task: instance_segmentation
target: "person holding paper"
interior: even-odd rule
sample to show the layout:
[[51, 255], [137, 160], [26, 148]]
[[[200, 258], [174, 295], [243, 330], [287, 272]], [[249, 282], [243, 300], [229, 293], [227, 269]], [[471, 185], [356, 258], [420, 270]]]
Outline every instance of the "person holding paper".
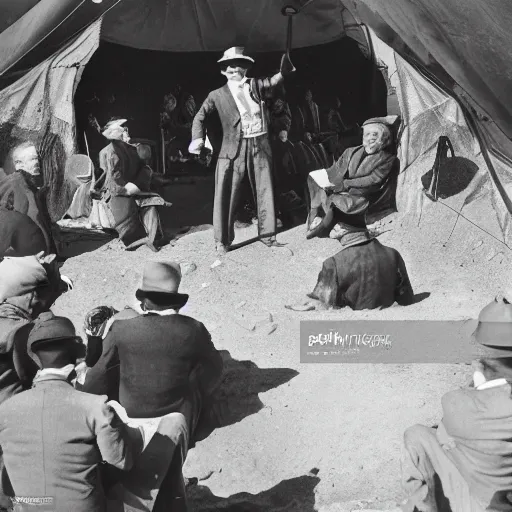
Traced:
[[[347, 149], [335, 163], [327, 169], [322, 169], [311, 172], [308, 177], [308, 184], [311, 206], [307, 227], [307, 239], [319, 236], [330, 236], [337, 239], [336, 233], [333, 229], [337, 222], [337, 214], [358, 215], [365, 214], [373, 198], [382, 192], [382, 187], [392, 172], [398, 170], [399, 160], [391, 151], [392, 135], [390, 128], [396, 120], [396, 116], [390, 116], [379, 118], [373, 118], [363, 122], [363, 145]], [[326, 215], [322, 218], [319, 214], [321, 208]]]

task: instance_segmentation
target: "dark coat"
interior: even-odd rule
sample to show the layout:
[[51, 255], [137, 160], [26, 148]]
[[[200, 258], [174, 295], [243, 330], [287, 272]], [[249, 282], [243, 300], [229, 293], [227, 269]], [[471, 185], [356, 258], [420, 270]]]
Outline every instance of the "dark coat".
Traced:
[[[238, 153], [242, 136], [242, 125], [239, 110], [227, 84], [209, 93], [193, 120], [192, 129], [192, 140], [204, 139], [205, 135], [205, 122], [208, 115], [216, 111], [219, 116], [222, 127], [223, 135], [223, 140], [219, 155], [219, 159], [234, 159]], [[251, 92], [254, 100], [260, 103], [262, 107], [262, 114], [267, 116], [266, 107], [263, 100], [267, 91], [271, 86], [270, 78], [257, 79], [251, 79]]]
[[371, 155], [366, 155], [363, 146], [356, 146], [358, 147], [348, 148], [342, 155], [327, 171], [330, 180], [335, 186], [335, 192], [347, 192], [353, 195], [361, 196], [369, 198], [380, 190], [387, 177], [399, 166], [399, 161], [396, 156], [383, 150]]
[[319, 275], [317, 284], [311, 296], [319, 300], [329, 307], [343, 307], [348, 306], [355, 310], [382, 308], [391, 306], [395, 301], [404, 305], [411, 303], [413, 298], [413, 292], [404, 262], [400, 254], [395, 249], [382, 245], [376, 238], [367, 242], [345, 248], [333, 256], [324, 261], [322, 270]]
[[222, 359], [212, 343], [210, 335], [203, 324], [187, 316], [177, 314], [166, 316], [147, 314], [132, 319], [115, 321], [104, 341], [102, 354], [96, 365], [87, 372], [86, 378], [82, 389], [91, 393], [108, 395], [110, 399], [117, 399], [126, 410], [129, 416], [135, 418], [159, 417], [170, 413], [179, 411], [190, 391], [189, 374], [199, 365], [203, 366], [203, 376], [220, 375], [222, 368]]
[[27, 343], [28, 337], [33, 327], [33, 322], [25, 311], [13, 305], [2, 303], [0, 307], [0, 405], [13, 396], [31, 387], [33, 379], [37, 372], [38, 368], [27, 352]]
[[48, 248], [43, 232], [28, 215], [0, 206], [0, 259], [6, 255], [17, 257], [35, 255], [42, 251], [46, 251]]
[[17, 171], [9, 175], [0, 182], [0, 205], [16, 211], [29, 217], [37, 226], [41, 231], [44, 237], [47, 252], [55, 252], [54, 244], [51, 232], [51, 223], [44, 196], [45, 190], [38, 190], [28, 182], [22, 172]]
[[3, 451], [4, 462], [14, 494], [21, 497], [54, 497], [54, 512], [104, 512], [106, 503], [100, 476], [100, 465], [103, 460], [119, 469], [127, 470], [132, 467], [134, 455], [142, 448], [135, 436], [131, 442], [128, 430], [111, 407], [107, 405], [105, 396], [96, 396], [76, 391], [67, 381], [51, 376], [44, 376], [34, 384], [33, 388], [12, 398], [0, 406], [0, 445]]

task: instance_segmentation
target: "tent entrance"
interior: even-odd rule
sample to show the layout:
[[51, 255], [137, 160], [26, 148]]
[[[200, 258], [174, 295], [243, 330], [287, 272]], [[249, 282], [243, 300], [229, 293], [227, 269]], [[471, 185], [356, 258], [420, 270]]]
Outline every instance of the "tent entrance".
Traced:
[[[97, 165], [99, 152], [107, 142], [92, 125], [90, 118], [95, 118], [101, 127], [113, 116], [127, 118], [132, 139], [148, 141], [157, 154], [152, 161], [152, 166], [162, 172], [164, 151], [166, 147], [165, 174], [182, 177], [177, 179], [174, 193], [170, 189], [168, 199], [174, 205], [166, 214], [169, 218], [167, 224], [197, 225], [211, 224], [215, 158], [209, 168], [188, 164], [172, 164], [169, 159], [174, 150], [169, 144], [169, 135], [161, 130], [161, 115], [164, 105], [164, 97], [172, 91], [176, 95], [176, 85], [181, 87], [183, 100], [192, 95], [197, 110], [210, 91], [222, 86], [225, 82], [217, 63], [219, 53], [205, 52], [176, 53], [139, 50], [114, 44], [102, 42], [85, 69], [75, 95], [75, 106], [77, 125], [77, 140], [80, 153], [88, 153]], [[318, 106], [321, 129], [325, 131], [329, 110], [337, 106], [336, 97], [340, 100], [338, 110], [343, 121], [358, 141], [359, 132], [357, 126], [369, 117], [386, 114], [387, 89], [383, 76], [373, 63], [364, 56], [355, 40], [345, 37], [332, 43], [292, 51], [292, 58], [298, 72], [285, 80], [284, 91], [278, 91], [288, 104], [293, 117], [308, 91], [312, 92], [313, 100]], [[251, 77], [273, 75], [279, 68], [281, 52], [254, 54], [256, 62], [250, 73]], [[209, 136], [214, 149], [218, 151], [221, 140], [220, 124], [214, 118]], [[240, 209], [253, 210], [254, 206], [249, 188]], [[290, 133], [290, 141], [299, 138], [295, 133]], [[202, 205], [198, 214], [197, 204]], [[296, 220], [303, 222], [303, 215]]]
[[[75, 95], [78, 144], [81, 152], [85, 153], [84, 132], [87, 136], [92, 159], [106, 143], [88, 121], [91, 114], [102, 125], [113, 116], [128, 118], [131, 136], [160, 142], [160, 115], [163, 109], [164, 97], [179, 84], [187, 93], [192, 95], [198, 109], [209, 91], [223, 85], [225, 80], [219, 72], [217, 61], [218, 53], [205, 52], [177, 53], [140, 50], [102, 42], [85, 69]], [[384, 79], [373, 63], [363, 56], [356, 42], [346, 37], [332, 43], [292, 51], [293, 61], [298, 71], [296, 75], [286, 80], [285, 85], [286, 93], [285, 98], [291, 107], [301, 102], [307, 88], [312, 91], [313, 99], [318, 105], [321, 117], [326, 116], [336, 97], [340, 99], [340, 114], [347, 125], [359, 124], [370, 116], [385, 115], [387, 91]], [[281, 53], [264, 53], [255, 55], [256, 63], [251, 71], [251, 76], [263, 76], [275, 73], [279, 69]]]

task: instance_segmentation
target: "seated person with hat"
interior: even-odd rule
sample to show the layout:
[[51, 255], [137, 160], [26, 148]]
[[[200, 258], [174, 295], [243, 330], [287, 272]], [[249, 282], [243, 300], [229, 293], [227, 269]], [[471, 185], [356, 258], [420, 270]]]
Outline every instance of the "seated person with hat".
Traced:
[[[149, 262], [143, 272], [142, 286], [135, 292], [144, 313], [133, 318], [114, 321], [103, 343], [103, 351], [97, 363], [88, 371], [82, 389], [90, 393], [107, 394], [110, 399], [118, 400], [130, 421], [142, 423], [180, 412], [183, 421], [176, 428], [176, 444], [181, 446], [181, 457], [183, 462], [201, 413], [206, 409], [207, 402], [220, 382], [224, 362], [211, 340], [211, 336], [202, 323], [179, 313], [188, 300], [188, 295], [180, 293], [181, 271], [178, 263]], [[152, 494], [157, 493], [172, 460], [161, 460], [160, 478], [148, 483], [152, 486]], [[182, 479], [180, 463], [178, 477]]]
[[[502, 297], [498, 297], [481, 311], [477, 328], [472, 336], [479, 359], [476, 363], [472, 387], [448, 392], [442, 399], [443, 418], [437, 429], [416, 425], [406, 430], [404, 437], [405, 448], [402, 469], [403, 484], [409, 498], [403, 510], [407, 512], [449, 510], [464, 512], [512, 511], [512, 304]], [[449, 508], [441, 508], [441, 502], [445, 506], [448, 500]]]
[[286, 308], [298, 311], [306, 311], [318, 309], [350, 307], [355, 310], [382, 308], [391, 306], [396, 302], [400, 305], [408, 305], [413, 302], [414, 294], [403, 258], [397, 250], [383, 245], [378, 239], [370, 236], [366, 226], [364, 214], [348, 215], [336, 210], [334, 219], [336, 223], [331, 232], [331, 238], [338, 239], [342, 247], [340, 251], [333, 256], [325, 260], [314, 291], [307, 296], [312, 300]]
[[40, 369], [31, 389], [17, 395], [0, 405], [0, 445], [3, 452], [6, 474], [2, 480], [7, 482], [6, 494], [15, 497], [14, 502], [32, 497], [46, 497], [52, 501], [51, 506], [44, 509], [58, 512], [104, 512], [106, 504], [101, 471], [103, 461], [123, 470], [130, 469], [136, 456], [141, 452], [144, 446], [143, 430], [126, 426], [107, 402], [107, 397], [88, 394], [75, 390], [71, 384], [77, 360], [84, 356], [86, 349], [69, 319], [55, 316], [50, 312], [39, 315], [28, 341], [28, 354]]
[[[383, 184], [389, 175], [393, 172], [398, 172], [399, 160], [391, 151], [392, 135], [390, 128], [396, 121], [396, 115], [382, 118], [373, 118], [363, 122], [363, 145], [346, 149], [340, 158], [328, 169], [321, 169], [311, 172], [308, 177], [308, 183], [311, 205], [310, 214], [308, 218], [307, 235], [308, 239], [319, 236], [329, 236], [336, 223], [335, 216], [336, 210], [348, 215], [358, 215], [365, 214], [373, 197], [380, 192]], [[321, 209], [325, 215], [323, 219], [319, 214]]]
[[0, 360], [0, 404], [16, 394], [30, 388], [37, 369], [33, 362], [27, 355], [27, 344], [28, 336], [33, 326], [33, 322], [39, 314], [48, 311], [58, 297], [69, 290], [73, 285], [67, 277], [61, 275], [54, 255], [45, 256], [41, 253], [37, 255], [13, 258], [9, 257], [0, 262], [0, 352], [2, 356]]
[[128, 129], [125, 125], [127, 119], [115, 119], [108, 122], [101, 134], [110, 142], [99, 154], [100, 167], [105, 172], [105, 180], [98, 180], [102, 183], [101, 194], [101, 202], [107, 207], [109, 220], [105, 228], [114, 228], [118, 233], [121, 240], [128, 250], [134, 250], [143, 245], [147, 245], [153, 251], [157, 251], [156, 243], [162, 242], [156, 238], [162, 234], [157, 206], [171, 206], [162, 197], [155, 193], [150, 191], [152, 185], [163, 186], [169, 181], [155, 173], [147, 173], [147, 168], [140, 156], [135, 145], [131, 144]]

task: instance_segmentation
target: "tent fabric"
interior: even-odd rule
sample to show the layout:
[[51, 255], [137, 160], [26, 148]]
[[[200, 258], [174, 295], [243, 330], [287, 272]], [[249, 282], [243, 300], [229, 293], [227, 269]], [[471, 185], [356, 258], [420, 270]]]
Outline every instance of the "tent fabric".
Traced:
[[245, 46], [248, 51], [279, 51], [285, 49], [286, 40], [287, 18], [281, 14], [281, 8], [287, 5], [305, 6], [303, 11], [294, 17], [293, 36], [293, 46], [298, 48], [331, 42], [344, 36], [344, 24], [340, 0], [315, 0], [307, 6], [305, 0], [175, 0], [171, 1], [153, 0], [124, 0], [106, 15], [102, 34], [103, 40], [141, 49], [181, 52], [198, 51], [211, 51], [220, 52], [232, 46]]
[[[456, 182], [458, 173], [464, 174], [471, 165], [475, 173], [453, 198], [448, 199], [452, 207], [459, 211], [483, 231], [488, 231], [493, 219], [481, 219], [482, 202], [491, 204], [499, 230], [491, 234], [511, 247], [512, 241], [512, 228], [510, 216], [501, 191], [500, 186], [509, 194], [504, 197], [512, 197], [512, 175], [509, 168], [496, 158], [492, 162], [497, 175], [496, 180], [492, 178], [475, 137], [467, 123], [461, 108], [456, 101], [425, 78], [412, 66], [399, 56], [393, 53], [390, 57], [394, 62], [389, 67], [395, 70], [392, 75], [391, 81], [397, 92], [402, 119], [402, 124], [399, 151], [401, 167], [397, 192], [397, 205], [399, 211], [407, 211], [409, 219], [416, 217], [419, 222], [427, 200], [424, 195], [422, 179], [434, 165], [439, 135], [448, 136], [453, 147], [456, 159], [451, 161], [452, 166], [442, 168], [441, 173], [445, 178], [452, 174], [451, 178]], [[473, 203], [477, 205], [474, 209], [470, 208]]]
[[[101, 17], [109, 9], [121, 0], [104, 0], [100, 5], [87, 0], [14, 0], [3, 0], [0, 6], [0, 29], [4, 28], [0, 34], [0, 76], [5, 73], [32, 51], [36, 51], [35, 59], [28, 63], [26, 67], [32, 67], [51, 55], [91, 23]], [[12, 20], [11, 24], [3, 26], [7, 20]]]
[[512, 33], [509, 29], [512, 23], [512, 2], [507, 0], [403, 0], [384, 2], [378, 0], [343, 0], [344, 4], [356, 18], [371, 26], [380, 38], [401, 54], [406, 46], [421, 63], [435, 73], [440, 66], [451, 79], [467, 92], [508, 137], [512, 139], [512, 105], [509, 100], [512, 95], [512, 55], [508, 50], [512, 45]]
[[66, 157], [76, 151], [75, 134], [75, 123], [73, 97], [84, 67], [99, 45], [101, 22], [97, 21], [56, 55], [40, 64], [15, 83], [0, 92], [0, 162], [4, 162], [5, 171], [8, 175], [13, 169], [10, 153], [16, 144], [28, 140], [35, 142], [42, 157], [44, 180], [48, 187], [47, 201], [50, 215], [53, 221], [60, 219], [69, 206], [73, 192], [64, 178], [63, 172]]

